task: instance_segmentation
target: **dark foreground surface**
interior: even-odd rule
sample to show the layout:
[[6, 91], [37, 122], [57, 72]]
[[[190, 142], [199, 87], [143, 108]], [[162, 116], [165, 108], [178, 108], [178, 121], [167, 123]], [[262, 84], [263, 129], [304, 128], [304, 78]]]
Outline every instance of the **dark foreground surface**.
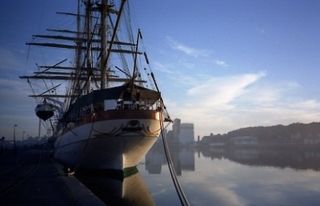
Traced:
[[3, 151], [0, 155], [0, 205], [104, 205], [97, 197], [73, 176], [68, 176], [63, 172], [63, 168], [52, 159], [49, 151], [41, 149], [30, 149], [23, 151]]

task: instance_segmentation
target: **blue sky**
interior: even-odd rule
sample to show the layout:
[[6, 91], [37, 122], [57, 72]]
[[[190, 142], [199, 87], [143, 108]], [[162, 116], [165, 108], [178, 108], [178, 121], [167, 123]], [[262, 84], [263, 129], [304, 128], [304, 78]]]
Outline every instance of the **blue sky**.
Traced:
[[[183, 0], [168, 1], [129, 0], [132, 10], [134, 26], [142, 29], [144, 40], [152, 66], [169, 109], [172, 116], [181, 118], [183, 122], [194, 122], [196, 129], [196, 135], [205, 135], [211, 133], [221, 133], [234, 129], [247, 126], [283, 124], [318, 121], [320, 114], [319, 78], [320, 52], [320, 1], [314, 0], [201, 0], [197, 1]], [[17, 122], [19, 132], [25, 131], [33, 136], [36, 132], [37, 121], [33, 113], [35, 104], [27, 95], [30, 91], [26, 82], [18, 80], [18, 76], [29, 72], [35, 68], [34, 64], [40, 58], [49, 63], [55, 62], [65, 54], [60, 52], [59, 57], [47, 55], [44, 50], [29, 49], [24, 42], [31, 40], [31, 34], [43, 33], [47, 27], [68, 26], [74, 21], [55, 15], [55, 11], [75, 11], [74, 0], [27, 0], [3, 2], [0, 11], [0, 22], [2, 30], [0, 34], [0, 91], [1, 97], [0, 106], [0, 135], [11, 136], [13, 125]]]

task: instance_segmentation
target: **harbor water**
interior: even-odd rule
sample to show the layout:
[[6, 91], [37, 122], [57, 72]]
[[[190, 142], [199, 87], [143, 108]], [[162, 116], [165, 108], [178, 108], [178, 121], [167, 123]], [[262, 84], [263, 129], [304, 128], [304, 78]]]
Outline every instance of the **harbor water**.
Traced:
[[[250, 148], [229, 148], [227, 151], [222, 148], [181, 148], [173, 150], [173, 158], [178, 177], [191, 205], [224, 205], [228, 206], [233, 205], [295, 205], [299, 206], [304, 205], [320, 205], [320, 150], [315, 148], [285, 149], [281, 148], [277, 149], [263, 149], [259, 150]], [[150, 191], [153, 199], [157, 205], [178, 205], [179, 201], [170, 177], [163, 153], [159, 146], [158, 151], [153, 148], [146, 157], [146, 161], [139, 166], [139, 171]]]

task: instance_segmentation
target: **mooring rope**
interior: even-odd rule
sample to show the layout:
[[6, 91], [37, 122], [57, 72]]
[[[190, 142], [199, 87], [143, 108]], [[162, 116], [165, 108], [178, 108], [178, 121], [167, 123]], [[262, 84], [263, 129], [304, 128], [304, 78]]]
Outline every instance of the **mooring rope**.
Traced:
[[180, 201], [181, 205], [186, 206], [190, 206], [190, 204], [179, 182], [176, 173], [171, 156], [169, 149], [168, 144], [165, 137], [163, 133], [163, 125], [161, 120], [160, 119], [161, 136], [162, 138], [165, 155], [170, 173], [172, 180]]

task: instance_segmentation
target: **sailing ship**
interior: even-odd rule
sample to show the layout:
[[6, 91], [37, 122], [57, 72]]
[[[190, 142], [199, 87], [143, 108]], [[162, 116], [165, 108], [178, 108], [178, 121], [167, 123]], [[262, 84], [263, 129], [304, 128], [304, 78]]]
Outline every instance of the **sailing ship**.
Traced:
[[[45, 91], [29, 95], [40, 102], [36, 109], [37, 115], [48, 123], [52, 129], [55, 140], [54, 147], [54, 157], [67, 167], [98, 170], [123, 170], [136, 166], [156, 141], [160, 134], [163, 123], [171, 120], [166, 110], [146, 53], [142, 48], [143, 37], [141, 32], [138, 28], [136, 37], [131, 26], [129, 0], [112, 1], [108, 0], [78, 0], [76, 13], [62, 12], [56, 13], [76, 18], [76, 28], [72, 30], [56, 28], [46, 30], [50, 34], [40, 35], [33, 35], [34, 41], [26, 43], [31, 46], [50, 47], [61, 49], [73, 50], [74, 58], [71, 65], [65, 65], [68, 60], [67, 58], [53, 65], [37, 65], [38, 70], [31, 75], [19, 77], [27, 80], [30, 85], [35, 81], [40, 80], [45, 83]], [[48, 80], [52, 86], [48, 87]]]

